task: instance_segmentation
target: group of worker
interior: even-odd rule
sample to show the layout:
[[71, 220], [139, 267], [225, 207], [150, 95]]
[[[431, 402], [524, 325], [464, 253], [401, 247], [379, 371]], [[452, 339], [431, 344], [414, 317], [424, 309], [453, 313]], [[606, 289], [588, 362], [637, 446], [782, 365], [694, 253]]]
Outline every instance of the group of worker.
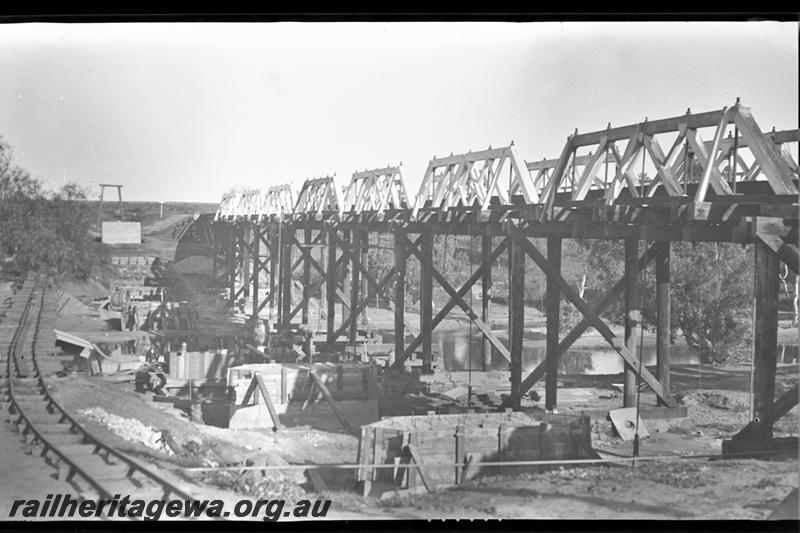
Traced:
[[153, 331], [162, 330], [193, 330], [198, 328], [200, 324], [199, 313], [197, 304], [184, 302], [166, 302], [151, 311], [148, 320], [149, 329]]
[[163, 330], [192, 330], [199, 327], [199, 313], [197, 305], [184, 302], [163, 302], [154, 307], [151, 301], [131, 301], [130, 291], [127, 291], [122, 299], [120, 317], [122, 331], [137, 331], [141, 329], [154, 331]]

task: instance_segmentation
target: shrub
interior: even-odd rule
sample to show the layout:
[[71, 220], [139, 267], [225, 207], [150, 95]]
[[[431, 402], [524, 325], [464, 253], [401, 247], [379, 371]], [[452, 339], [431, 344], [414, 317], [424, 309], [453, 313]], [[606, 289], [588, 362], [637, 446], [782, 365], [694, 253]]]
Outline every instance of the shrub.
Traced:
[[46, 191], [41, 181], [33, 177], [26, 171], [15, 165], [12, 160], [10, 147], [0, 137], [0, 248], [7, 259], [4, 269], [14, 272], [40, 271], [71, 275], [85, 279], [99, 260], [100, 255], [89, 231], [93, 220], [93, 215], [84, 202], [86, 194], [77, 184], [69, 183], [56, 193]]

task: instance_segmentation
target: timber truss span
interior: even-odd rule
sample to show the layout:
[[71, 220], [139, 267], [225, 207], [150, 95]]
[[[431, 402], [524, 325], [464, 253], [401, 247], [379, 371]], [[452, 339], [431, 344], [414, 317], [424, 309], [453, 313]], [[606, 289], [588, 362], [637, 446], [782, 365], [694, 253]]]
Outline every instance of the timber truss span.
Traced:
[[[637, 380], [654, 391], [661, 406], [675, 406], [669, 383], [670, 242], [730, 242], [755, 245], [754, 420], [759, 436], [770, 436], [775, 415], [797, 399], [780, 399], [773, 406], [777, 351], [777, 301], [780, 261], [798, 271], [798, 166], [789, 147], [800, 140], [799, 130], [762, 132], [749, 109], [737, 101], [733, 106], [709, 112], [687, 114], [569, 136], [558, 159], [522, 161], [513, 145], [431, 159], [415, 198], [407, 194], [400, 165], [356, 172], [340, 193], [332, 176], [306, 181], [295, 199], [289, 184], [263, 190], [239, 190], [225, 195], [213, 220], [215, 278], [229, 290], [230, 303], [246, 300], [253, 315], [276, 317], [279, 327], [309, 321], [309, 300], [317, 294], [324, 303], [316, 321], [327, 343], [357, 341], [359, 320], [367, 305], [389, 289], [394, 321], [395, 367], [400, 368], [413, 353], [421, 355], [423, 373], [431, 370], [433, 329], [457, 307], [483, 336], [486, 370], [495, 356], [504, 359], [510, 370], [513, 407], [519, 408], [522, 395], [544, 377], [547, 409], [556, 408], [559, 360], [587, 328], [594, 327], [625, 362], [624, 406], [633, 405]], [[561, 243], [563, 238], [625, 240], [625, 274], [616, 285], [590, 306], [561, 274]], [[523, 375], [522, 359], [526, 261], [532, 261], [547, 277], [546, 300], [547, 334], [545, 362]], [[460, 287], [453, 286], [432, 261], [435, 235], [469, 235], [481, 241], [481, 264]], [[654, 373], [639, 363], [635, 330], [639, 327], [638, 274], [652, 261], [657, 265], [657, 365]], [[501, 341], [489, 319], [493, 269], [505, 253], [509, 280], [508, 342]], [[419, 262], [419, 323], [416, 329], [405, 316], [406, 264], [410, 257]], [[625, 338], [618, 337], [600, 316], [620, 295], [625, 300]], [[377, 278], [367, 267], [367, 249], [376, 247], [393, 249], [393, 266]], [[559, 300], [569, 300], [584, 317], [568, 334], [559, 335]], [[449, 296], [449, 301], [433, 313], [433, 281]], [[468, 295], [480, 281], [480, 309], [475, 310]], [[547, 238], [546, 251], [539, 251], [530, 238]], [[380, 246], [385, 236], [392, 240], [390, 246]]]

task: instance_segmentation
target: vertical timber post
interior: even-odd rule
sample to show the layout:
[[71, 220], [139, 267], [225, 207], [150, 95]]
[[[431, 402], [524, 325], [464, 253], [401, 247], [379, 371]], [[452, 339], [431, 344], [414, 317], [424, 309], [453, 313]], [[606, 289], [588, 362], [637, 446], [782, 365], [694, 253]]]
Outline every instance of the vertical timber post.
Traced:
[[242, 257], [242, 284], [243, 298], [246, 299], [250, 296], [250, 285], [251, 281], [250, 277], [251, 267], [250, 263], [251, 257], [250, 249], [251, 243], [251, 225], [249, 221], [242, 225], [241, 241]]
[[[560, 291], [556, 280], [548, 276], [546, 284], [546, 365], [545, 388], [545, 407], [548, 412], [557, 408], [557, 394], [559, 361], [558, 353], [560, 318]], [[560, 237], [548, 237], [547, 242], [547, 260], [557, 271], [560, 276], [561, 268], [562, 242]]]
[[253, 242], [252, 246], [253, 266], [252, 289], [252, 312], [253, 318], [258, 318], [258, 312], [260, 303], [259, 296], [259, 282], [262, 266], [260, 255], [260, 251], [261, 231], [260, 226], [257, 222], [253, 224]]
[[507, 300], [508, 309], [507, 316], [508, 328], [507, 335], [509, 346], [508, 344], [509, 351], [511, 347], [513, 324], [513, 317], [511, 301], [512, 299], [512, 286], [513, 288], [512, 272], [513, 256], [514, 244], [513, 240], [510, 240], [507, 250], [507, 271], [508, 281], [507, 285], [508, 289]]
[[[433, 278], [431, 269], [421, 261], [420, 268], [420, 334], [422, 338], [423, 372], [428, 373], [432, 372], [432, 332], [433, 310], [432, 293], [433, 295]], [[432, 266], [433, 262], [433, 233], [431, 229], [425, 228], [422, 233], [421, 252], [423, 256]]]
[[759, 431], [758, 437], [767, 439], [772, 437], [772, 406], [774, 399], [777, 358], [777, 340], [779, 277], [779, 262], [776, 254], [762, 241], [757, 240], [755, 244], [754, 295], [753, 368], [753, 420]]
[[[492, 275], [492, 267], [491, 256], [493, 243], [491, 235], [482, 235], [481, 245], [482, 267], [482, 277], [481, 281], [482, 287], [482, 301], [481, 318], [484, 323], [490, 324], [491, 297]], [[487, 371], [491, 370], [492, 358], [492, 346], [489, 340], [484, 335], [482, 346], [483, 366], [483, 370]]]
[[269, 264], [269, 317], [271, 321], [275, 316], [275, 310], [277, 305], [278, 283], [279, 280], [278, 263], [277, 232], [275, 230], [275, 225], [270, 222], [271, 227], [269, 233], [268, 242], [269, 256], [268, 260]]
[[406, 260], [406, 246], [404, 240], [405, 236], [401, 228], [395, 226], [394, 233], [394, 258], [396, 270], [395, 289], [394, 293], [395, 305], [394, 323], [395, 345], [395, 358], [399, 358], [404, 353], [405, 330], [404, 326], [405, 304]]
[[309, 322], [309, 300], [311, 296], [310, 285], [311, 264], [308, 258], [312, 253], [311, 243], [312, 241], [312, 229], [308, 226], [304, 228], [304, 243], [306, 246], [307, 255], [303, 253], [302, 290], [302, 323], [307, 325]]
[[351, 250], [353, 259], [351, 263], [350, 309], [349, 313], [350, 317], [350, 323], [349, 340], [350, 344], [355, 345], [358, 333], [358, 315], [354, 312], [358, 307], [360, 299], [361, 280], [360, 271], [356, 264], [356, 258], [360, 262], [362, 254], [363, 232], [354, 228], [351, 234]]
[[212, 266], [211, 277], [214, 288], [218, 287], [217, 281], [219, 250], [219, 243], [220, 237], [218, 229], [218, 225], [216, 222], [212, 222], [211, 226], [212, 244]]
[[[235, 236], [236, 240], [236, 256], [237, 260], [236, 265], [237, 265], [236, 274], [239, 289], [241, 289], [245, 283], [244, 278], [244, 270], [243, 266], [244, 252], [245, 228], [246, 222], [237, 224]], [[239, 293], [239, 290], [235, 291]]]
[[292, 300], [292, 290], [293, 286], [292, 279], [292, 245], [291, 240], [295, 235], [295, 228], [288, 224], [284, 224], [282, 240], [282, 246], [283, 248], [281, 258], [282, 263], [281, 268], [282, 297], [281, 302], [281, 322], [284, 326], [288, 326], [291, 322]]
[[[369, 230], [363, 232], [363, 242], [361, 250], [361, 256], [360, 261], [362, 266], [366, 271], [369, 267], [369, 257], [370, 237]], [[369, 292], [366, 276], [362, 276], [361, 293], [361, 297], [367, 299]], [[366, 306], [362, 315], [362, 324], [366, 325], [368, 322], [368, 317], [367, 308]]]
[[327, 342], [330, 343], [334, 342], [333, 334], [335, 333], [335, 316], [336, 286], [338, 281], [336, 255], [336, 244], [334, 238], [336, 230], [333, 226], [329, 226], [327, 235], [328, 253], [326, 271], [326, 302], [327, 306], [326, 313], [326, 320]]
[[511, 358], [510, 369], [512, 408], [516, 410], [520, 409], [521, 403], [522, 360], [523, 352], [525, 280], [525, 250], [517, 243], [512, 241], [510, 246], [512, 259], [509, 305], [510, 325], [510, 354]]
[[229, 273], [228, 281], [229, 285], [229, 304], [231, 307], [235, 305], [236, 280], [237, 264], [237, 255], [236, 251], [237, 247], [237, 235], [236, 226], [235, 223], [230, 226], [230, 230], [228, 233], [228, 262], [227, 266]]
[[[669, 355], [671, 299], [670, 290], [670, 253], [671, 243], [666, 241], [656, 243], [656, 302], [657, 306], [656, 343], [657, 377], [663, 388], [665, 395], [670, 395], [670, 359]], [[665, 402], [658, 397], [657, 405], [666, 406]]]
[[[640, 316], [638, 293], [638, 252], [639, 246], [638, 239], [624, 239], [624, 268], [625, 290], [624, 303], [625, 345], [638, 361], [639, 334], [638, 329], [640, 321]], [[636, 387], [637, 382], [636, 375], [636, 369], [625, 362], [624, 374], [623, 407], [635, 407]]]

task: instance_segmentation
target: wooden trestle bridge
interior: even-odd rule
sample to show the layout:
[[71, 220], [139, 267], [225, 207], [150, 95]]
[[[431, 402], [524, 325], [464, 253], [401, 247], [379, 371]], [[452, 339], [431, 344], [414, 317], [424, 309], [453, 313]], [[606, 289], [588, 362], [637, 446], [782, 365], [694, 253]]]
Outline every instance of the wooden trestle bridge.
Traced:
[[[432, 330], [458, 306], [484, 337], [484, 359], [493, 349], [509, 362], [513, 407], [519, 408], [521, 396], [544, 376], [547, 409], [556, 408], [559, 359], [587, 328], [594, 327], [625, 361], [624, 406], [633, 406], [637, 377], [655, 392], [660, 406], [675, 406], [669, 383], [670, 243], [676, 241], [741, 243], [755, 245], [754, 392], [753, 421], [744, 434], [770, 439], [773, 422], [797, 403], [797, 389], [774, 401], [777, 349], [779, 262], [798, 272], [798, 166], [788, 147], [800, 139], [799, 130], [762, 132], [748, 108], [737, 103], [718, 110], [644, 122], [569, 135], [559, 158], [523, 162], [512, 145], [431, 159], [416, 197], [407, 194], [399, 165], [354, 173], [340, 196], [333, 176], [305, 181], [296, 199], [289, 185], [226, 194], [211, 224], [215, 251], [214, 275], [230, 290], [230, 302], [252, 297], [253, 316], [266, 308], [277, 309], [278, 326], [308, 321], [313, 269], [321, 275], [327, 307], [324, 331], [329, 342], [356, 339], [358, 318], [382, 286], [394, 287], [395, 366], [399, 368], [414, 351], [420, 354], [424, 372], [431, 370]], [[561, 246], [563, 239], [624, 239], [625, 274], [610, 291], [590, 306], [561, 275]], [[531, 259], [546, 275], [546, 358], [533, 372], [523, 376], [522, 359], [526, 257]], [[480, 236], [482, 263], [461, 287], [453, 287], [433, 263], [434, 234]], [[638, 275], [650, 262], [655, 262], [657, 289], [657, 368], [654, 374], [638, 362]], [[509, 296], [508, 344], [501, 342], [488, 326], [493, 267], [502, 253], [508, 256]], [[405, 317], [406, 261], [415, 256], [420, 264], [420, 333], [408, 342]], [[367, 250], [375, 234], [391, 234], [394, 240], [394, 267], [379, 280], [364, 267]], [[599, 315], [620, 295], [625, 299], [625, 338], [618, 338]], [[567, 335], [559, 336], [559, 299], [566, 298], [582, 313], [582, 319]], [[451, 297], [448, 303], [434, 314], [432, 298], [434, 280]], [[472, 309], [466, 296], [479, 281], [482, 293], [480, 309]], [[528, 239], [546, 237], [546, 251], [539, 251]], [[349, 284], [340, 280], [341, 265], [348, 265]], [[348, 310], [346, 316], [336, 317], [336, 302]], [[293, 306], [293, 290], [303, 290], [299, 303]], [[267, 290], [258, 284], [269, 279]]]

